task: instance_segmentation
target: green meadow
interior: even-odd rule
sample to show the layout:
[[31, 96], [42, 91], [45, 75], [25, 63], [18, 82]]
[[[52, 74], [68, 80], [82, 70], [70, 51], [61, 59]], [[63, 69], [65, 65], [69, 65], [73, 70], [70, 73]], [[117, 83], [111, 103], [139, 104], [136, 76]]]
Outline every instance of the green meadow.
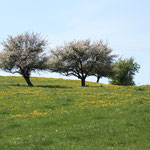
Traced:
[[90, 82], [86, 82], [86, 87], [80, 87], [80, 81], [76, 80], [55, 79], [47, 78], [30, 78], [35, 87], [28, 87], [22, 77], [0, 77], [0, 150], [150, 150], [150, 86], [116, 86]]

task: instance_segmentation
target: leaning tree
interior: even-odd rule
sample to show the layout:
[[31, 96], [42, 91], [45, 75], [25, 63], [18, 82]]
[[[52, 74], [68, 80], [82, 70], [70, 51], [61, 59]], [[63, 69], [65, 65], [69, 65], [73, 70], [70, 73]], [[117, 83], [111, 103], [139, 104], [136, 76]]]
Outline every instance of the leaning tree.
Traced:
[[20, 34], [14, 37], [10, 36], [6, 39], [8, 40], [2, 42], [3, 48], [2, 52], [0, 54], [0, 68], [7, 72], [13, 73], [18, 73], [22, 75], [29, 86], [33, 86], [33, 85], [30, 80], [30, 78], [31, 72], [36, 71], [44, 70], [46, 66], [45, 63], [47, 59], [46, 58], [44, 54], [44, 50], [47, 42], [42, 38], [40, 34], [36, 33], [29, 33], [27, 32], [23, 34]]
[[108, 57], [114, 57], [114, 55], [110, 55], [110, 54], [112, 50], [105, 44], [101, 41], [96, 42], [92, 42], [89, 40], [82, 40], [80, 41], [73, 41], [65, 44], [64, 46], [56, 47], [56, 49], [51, 51], [51, 54], [48, 60], [48, 64], [49, 70], [53, 72], [57, 72], [63, 75], [68, 76], [74, 76], [80, 79], [81, 79], [81, 85], [84, 86], [85, 86], [85, 81], [86, 77], [96, 74], [96, 67], [102, 69], [107, 69], [100, 66], [105, 64], [104, 63], [105, 61], [105, 63], [109, 61]]

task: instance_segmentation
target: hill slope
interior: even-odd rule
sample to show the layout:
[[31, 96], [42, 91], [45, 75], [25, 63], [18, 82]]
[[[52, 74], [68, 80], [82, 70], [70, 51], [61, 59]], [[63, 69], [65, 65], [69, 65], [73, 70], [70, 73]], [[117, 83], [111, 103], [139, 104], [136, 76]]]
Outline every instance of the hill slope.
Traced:
[[34, 150], [72, 150], [70, 149], [79, 150], [110, 150], [114, 149], [117, 150], [146, 150], [150, 149], [150, 86], [132, 87], [127, 87], [107, 85], [89, 82], [87, 82], [87, 87], [80, 87], [80, 81], [58, 79], [40, 78], [30, 78], [35, 86], [31, 87], [26, 86], [23, 78], [19, 77], [0, 77], [0, 149], [5, 150], [25, 150], [29, 149]]

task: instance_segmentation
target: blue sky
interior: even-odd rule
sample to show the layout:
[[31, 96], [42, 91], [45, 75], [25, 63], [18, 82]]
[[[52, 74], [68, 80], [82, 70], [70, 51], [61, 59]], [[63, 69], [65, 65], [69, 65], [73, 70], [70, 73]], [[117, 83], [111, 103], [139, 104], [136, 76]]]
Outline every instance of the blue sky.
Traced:
[[[6, 39], [8, 35], [15, 35], [27, 31], [34, 32], [38, 32], [42, 34], [49, 42], [49, 47], [52, 48], [56, 46], [61, 45], [65, 42], [70, 41], [76, 39], [81, 39], [102, 40], [109, 43], [109, 46], [113, 49], [115, 54], [118, 54], [124, 58], [128, 58], [132, 57], [136, 59], [134, 60], [141, 65], [140, 71], [135, 77], [135, 81], [137, 85], [150, 84], [150, 40], [150, 0], [12, 0], [0, 0], [0, 20], [1, 18], [0, 27], [0, 42]], [[33, 76], [38, 76], [53, 77], [64, 78], [58, 74], [46, 73], [41, 73], [39, 74], [33, 74]], [[0, 75], [12, 75], [7, 73], [0, 71]], [[91, 77], [86, 80], [93, 81], [97, 80], [93, 77]], [[107, 83], [107, 79], [102, 79], [100, 82]], [[73, 80], [77, 78], [72, 77]], [[2, 49], [1, 45], [0, 49]]]

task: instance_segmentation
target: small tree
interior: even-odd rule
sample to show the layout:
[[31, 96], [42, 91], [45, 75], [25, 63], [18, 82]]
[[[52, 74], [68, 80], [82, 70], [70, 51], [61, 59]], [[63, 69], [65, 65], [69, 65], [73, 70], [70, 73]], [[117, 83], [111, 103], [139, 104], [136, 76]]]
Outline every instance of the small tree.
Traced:
[[25, 34], [21, 34], [14, 37], [10, 36], [8, 38], [6, 41], [2, 42], [3, 47], [4, 47], [2, 52], [0, 54], [0, 68], [7, 72], [13, 73], [18, 73], [22, 75], [29, 86], [33, 86], [33, 85], [30, 80], [30, 78], [31, 72], [45, 69], [45, 65], [44, 64], [46, 61], [46, 56], [45, 58], [43, 52], [46, 45], [46, 41], [44, 39], [43, 40], [39, 34], [31, 33], [31, 34], [26, 32]]
[[100, 78], [104, 77], [108, 77], [112, 76], [115, 72], [114, 68], [113, 67], [113, 63], [112, 65], [113, 61], [113, 57], [115, 57], [116, 56], [111, 57], [111, 61], [106, 63], [104, 63], [100, 65], [96, 65], [95, 70], [95, 74], [92, 74], [97, 77], [97, 78], [96, 82], [99, 83]]
[[53, 72], [57, 72], [63, 75], [70, 76], [74, 76], [80, 79], [81, 79], [81, 85], [84, 86], [85, 86], [85, 81], [86, 77], [90, 76], [94, 74], [95, 74], [96, 67], [98, 67], [102, 69], [100, 66], [104, 64], [104, 62], [108, 62], [106, 61], [110, 59], [108, 58], [113, 56], [109, 54], [113, 51], [110, 48], [109, 49], [105, 43], [104, 45], [102, 41], [97, 42], [93, 42], [93, 44], [90, 40], [86, 40], [84, 41], [77, 41], [70, 42], [61, 47], [57, 47], [54, 51], [51, 51], [51, 55], [48, 61], [49, 70], [50, 70]]
[[130, 86], [135, 85], [134, 81], [133, 81], [135, 73], [139, 71], [140, 65], [133, 61], [135, 60], [132, 58], [128, 59], [120, 59], [116, 62], [114, 66], [116, 71], [114, 75], [111, 78], [111, 79], [110, 83], [116, 85], [121, 85]]

